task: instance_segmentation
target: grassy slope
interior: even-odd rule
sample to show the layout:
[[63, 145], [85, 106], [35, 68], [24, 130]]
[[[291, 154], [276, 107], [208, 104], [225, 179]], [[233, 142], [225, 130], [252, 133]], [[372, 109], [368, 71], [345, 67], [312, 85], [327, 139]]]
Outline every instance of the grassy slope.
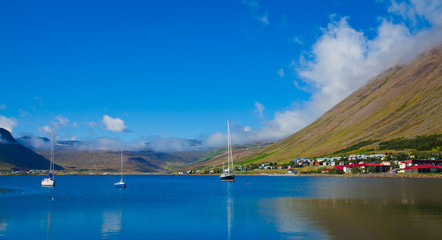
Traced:
[[404, 67], [397, 67], [390, 69], [368, 83], [331, 109], [313, 123], [293, 135], [270, 146], [259, 152], [241, 159], [238, 161], [245, 161], [265, 155], [265, 157], [255, 160], [259, 162], [266, 162], [270, 161], [284, 162], [297, 157], [313, 157], [331, 153], [362, 141], [375, 139], [386, 140], [401, 137], [411, 138], [420, 135], [442, 133], [442, 80], [441, 76], [442, 70], [442, 52], [440, 48], [431, 51]]
[[[193, 163], [188, 164], [181, 167], [182, 170], [187, 169], [190, 167], [198, 169], [216, 166], [222, 166], [222, 163], [227, 161], [227, 156], [226, 147], [221, 147], [211, 152], [207, 155], [198, 161]], [[259, 142], [245, 145], [233, 145], [232, 153], [235, 164], [239, 164], [238, 163], [237, 159], [242, 159], [246, 156], [250, 156], [257, 152], [261, 151], [264, 147], [272, 144], [274, 142], [268, 141]]]
[[[196, 161], [206, 154], [207, 154], [207, 151], [199, 151], [179, 153], [157, 153], [149, 151], [135, 151], [137, 152], [124, 151], [123, 153], [124, 167], [126, 172], [160, 172], [172, 170], [190, 162]], [[92, 170], [114, 172], [120, 171], [120, 151], [90, 151], [64, 150], [56, 149], [55, 154], [55, 161], [70, 171], [79, 171]], [[45, 156], [49, 156], [49, 151], [43, 151], [39, 153]]]

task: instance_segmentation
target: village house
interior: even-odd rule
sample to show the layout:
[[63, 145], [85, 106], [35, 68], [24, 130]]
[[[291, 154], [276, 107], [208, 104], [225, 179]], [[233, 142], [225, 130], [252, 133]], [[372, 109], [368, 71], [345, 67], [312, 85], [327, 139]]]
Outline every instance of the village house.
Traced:
[[399, 165], [400, 170], [397, 172], [408, 173], [429, 173], [442, 172], [442, 160], [421, 160], [411, 159], [413, 160], [408, 160], [400, 162]]
[[362, 172], [367, 172], [369, 166], [375, 167], [376, 172], [387, 172], [391, 170], [392, 170], [393, 167], [390, 165], [386, 165], [370, 163], [358, 163], [356, 164], [351, 164], [341, 165], [334, 167], [338, 170], [343, 170], [345, 174], [346, 173], [351, 173], [353, 168], [356, 167], [360, 167], [358, 168], [362, 169]]

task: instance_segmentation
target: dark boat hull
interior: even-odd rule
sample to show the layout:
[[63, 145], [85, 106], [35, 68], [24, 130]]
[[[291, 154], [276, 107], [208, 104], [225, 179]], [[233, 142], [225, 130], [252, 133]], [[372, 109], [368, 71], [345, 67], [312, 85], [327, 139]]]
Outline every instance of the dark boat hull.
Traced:
[[229, 182], [234, 182], [235, 176], [236, 175], [221, 175], [220, 177], [220, 181]]

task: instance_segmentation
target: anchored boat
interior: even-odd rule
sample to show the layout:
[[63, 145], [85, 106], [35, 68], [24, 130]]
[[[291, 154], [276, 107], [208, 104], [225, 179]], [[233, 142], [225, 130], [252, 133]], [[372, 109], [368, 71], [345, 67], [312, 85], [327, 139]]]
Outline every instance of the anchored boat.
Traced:
[[42, 186], [46, 186], [53, 187], [55, 186], [55, 182], [54, 163], [54, 149], [53, 136], [53, 132], [51, 132], [51, 145], [50, 162], [50, 166], [49, 173], [48, 177], [44, 178], [41, 182]]
[[123, 180], [123, 161], [122, 148], [121, 150], [121, 155], [120, 153], [121, 157], [121, 180], [118, 182], [114, 183], [114, 187], [117, 188], [126, 188], [126, 184]]
[[227, 168], [224, 168], [224, 162], [223, 165], [223, 172], [220, 176], [220, 180], [223, 181], [230, 182], [234, 182], [235, 177], [234, 173], [233, 160], [232, 152], [231, 139], [230, 134], [229, 121], [227, 121], [227, 164]]

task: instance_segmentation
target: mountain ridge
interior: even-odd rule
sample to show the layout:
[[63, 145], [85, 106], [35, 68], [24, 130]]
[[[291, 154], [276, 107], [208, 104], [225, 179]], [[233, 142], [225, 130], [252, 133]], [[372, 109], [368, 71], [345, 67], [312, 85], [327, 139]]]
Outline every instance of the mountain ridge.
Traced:
[[290, 136], [252, 155], [241, 158], [236, 162], [244, 162], [262, 156], [258, 162], [276, 162], [289, 161], [297, 157], [317, 157], [329, 154], [362, 141], [378, 139], [383, 140], [389, 140], [400, 137], [411, 138], [419, 135], [436, 134], [442, 133], [442, 65], [442, 48], [438, 47], [423, 54], [413, 61], [403, 66], [398, 66], [391, 68], [369, 81], [362, 87], [351, 94], [329, 110], [311, 124]]
[[[49, 169], [49, 160], [42, 156], [27, 148], [21, 144], [13, 137], [9, 131], [3, 128], [0, 128], [0, 169], [5, 170], [19, 170], [42, 169], [44, 170]], [[61, 170], [64, 168], [55, 163], [55, 170]]]

